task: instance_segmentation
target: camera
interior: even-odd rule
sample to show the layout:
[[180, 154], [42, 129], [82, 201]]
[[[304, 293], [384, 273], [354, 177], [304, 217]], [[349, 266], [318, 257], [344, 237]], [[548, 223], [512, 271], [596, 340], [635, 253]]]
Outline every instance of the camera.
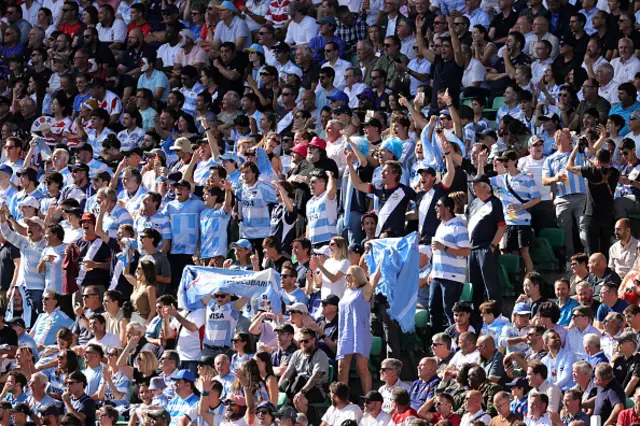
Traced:
[[588, 147], [588, 140], [585, 138], [587, 137], [581, 137], [578, 141], [578, 150], [581, 152], [585, 152]]

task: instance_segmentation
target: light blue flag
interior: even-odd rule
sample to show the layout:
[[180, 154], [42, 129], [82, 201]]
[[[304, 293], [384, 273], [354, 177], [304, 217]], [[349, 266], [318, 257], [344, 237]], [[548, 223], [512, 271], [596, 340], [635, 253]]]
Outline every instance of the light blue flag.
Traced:
[[5, 321], [9, 321], [15, 317], [14, 310], [15, 310], [14, 303], [15, 292], [19, 292], [19, 294], [22, 300], [22, 307], [23, 311], [21, 317], [25, 322], [27, 329], [31, 329], [31, 322], [32, 306], [30, 301], [27, 297], [25, 288], [22, 286], [14, 286], [12, 290], [9, 291], [7, 295], [8, 303], [5, 314]]
[[414, 232], [402, 238], [392, 238], [372, 240], [367, 243], [371, 246], [364, 259], [371, 274], [379, 267], [381, 271], [381, 277], [375, 292], [386, 296], [389, 304], [388, 312], [391, 318], [397, 321], [404, 333], [412, 333], [416, 327], [414, 318], [416, 309], [419, 277], [419, 269], [418, 234]]
[[274, 314], [278, 315], [281, 311], [280, 276], [273, 268], [258, 272], [197, 266], [187, 266], [183, 271], [178, 293], [178, 299], [180, 307], [191, 311], [202, 307], [201, 299], [216, 292], [220, 292], [253, 299], [260, 298], [264, 295], [271, 303], [271, 307]]

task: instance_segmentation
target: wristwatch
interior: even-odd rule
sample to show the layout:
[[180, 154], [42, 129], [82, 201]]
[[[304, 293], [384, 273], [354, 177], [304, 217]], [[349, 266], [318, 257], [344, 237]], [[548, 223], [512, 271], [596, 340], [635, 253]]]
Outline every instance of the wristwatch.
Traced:
[[496, 249], [497, 247], [495, 244], [491, 243], [490, 246], [491, 249]]

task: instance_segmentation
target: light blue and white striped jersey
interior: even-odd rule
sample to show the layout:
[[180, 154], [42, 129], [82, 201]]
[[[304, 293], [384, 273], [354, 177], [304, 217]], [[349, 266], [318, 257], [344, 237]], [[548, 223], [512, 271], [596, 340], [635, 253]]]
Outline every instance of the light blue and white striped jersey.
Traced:
[[[463, 283], [465, 282], [467, 261], [466, 257], [460, 257], [447, 253], [442, 250], [438, 250], [433, 252], [432, 263], [432, 277], [445, 279]], [[440, 223], [433, 238], [433, 242], [439, 242], [450, 248], [467, 248], [471, 247], [467, 228], [460, 218], [456, 216], [448, 221]]]
[[0, 231], [6, 240], [12, 244], [20, 250], [20, 258], [19, 273], [17, 281], [17, 286], [23, 286], [27, 289], [32, 290], [44, 290], [45, 286], [44, 274], [38, 273], [37, 266], [40, 260], [41, 254], [44, 250], [46, 246], [46, 242], [43, 238], [36, 242], [34, 242], [18, 234], [9, 228], [8, 223], [0, 223]]
[[142, 128], [136, 127], [131, 133], [126, 129], [119, 132], [117, 135], [118, 140], [121, 142], [121, 151], [129, 151], [135, 148], [140, 146], [144, 138], [145, 132]]
[[120, 399], [116, 399], [114, 394], [108, 383], [102, 378], [100, 386], [104, 383], [106, 387], [104, 399], [110, 401], [114, 402], [116, 406], [129, 405], [131, 384], [131, 379], [126, 376], [121, 370], [118, 370], [112, 377], [113, 384], [118, 392], [124, 394]]
[[[191, 421], [189, 425], [200, 426], [209, 426], [209, 424], [205, 421], [203, 417], [199, 415], [199, 408], [197, 405], [192, 407], [186, 414]], [[214, 425], [221, 425], [224, 419], [224, 414], [226, 407], [224, 403], [220, 401], [220, 404], [214, 409], [209, 408], [209, 412], [214, 415]]]
[[239, 185], [239, 180], [241, 176], [239, 169], [235, 169], [231, 174], [228, 174], [226, 180], [232, 183], [232, 190], [236, 191]]
[[56, 333], [62, 328], [66, 328], [70, 329], [74, 322], [74, 321], [58, 308], [50, 314], [44, 312], [39, 315], [32, 329], [34, 335], [34, 339], [38, 345], [42, 345], [47, 346], [56, 344]]
[[196, 111], [196, 99], [198, 94], [205, 90], [204, 86], [200, 82], [196, 82], [190, 90], [184, 87], [180, 88], [180, 92], [184, 95], [185, 99], [182, 109], [182, 111], [189, 113], [190, 115], [194, 116]]
[[107, 136], [111, 134], [116, 134], [110, 129], [105, 127], [99, 136], [95, 129], [89, 129], [86, 131], [87, 135], [87, 142], [93, 149], [93, 155], [94, 159], [98, 157], [103, 148], [102, 147], [103, 142], [107, 139]]
[[505, 174], [489, 178], [494, 190], [494, 194], [499, 198], [502, 204], [506, 225], [530, 225], [531, 221], [531, 214], [525, 209], [518, 211], [509, 211], [506, 206], [513, 204], [518, 206], [522, 204], [507, 187], [507, 182], [518, 196], [526, 202], [541, 196], [536, 186], [535, 181], [530, 175], [523, 173], [519, 173], [516, 177]]
[[509, 109], [509, 108], [506, 104], [504, 105], [498, 109], [496, 117], [496, 123], [499, 123], [502, 118], [506, 115], [510, 115], [513, 116], [521, 111], [521, 110], [518, 104], [514, 109]]
[[203, 344], [211, 346], [221, 347], [225, 346], [232, 347], [231, 341], [235, 332], [237, 321], [239, 314], [233, 302], [229, 302], [221, 306], [216, 304], [216, 300], [214, 297], [207, 306], [206, 311], [205, 328]]
[[[475, 125], [473, 122], [469, 122], [464, 126], [462, 130], [463, 131], [463, 135], [462, 139], [466, 146], [466, 141], [468, 140], [470, 141], [468, 145], [469, 147], [473, 147], [476, 141], [476, 132], [477, 130]], [[470, 148], [467, 154], [471, 155], [470, 154]]]
[[407, 139], [401, 141], [403, 146], [401, 158], [399, 160], [405, 170], [410, 170], [413, 165], [416, 161], [415, 152], [415, 148], [417, 141], [410, 137]]
[[206, 207], [201, 200], [189, 199], [182, 203], [176, 199], [167, 204], [163, 213], [168, 215], [170, 219], [172, 245], [171, 254], [184, 254], [195, 255], [198, 241], [200, 213]]
[[308, 202], [306, 206], [306, 211], [308, 231], [307, 238], [314, 244], [325, 242], [337, 235], [337, 223], [338, 211], [337, 194], [333, 200], [328, 198], [328, 190], [320, 195], [312, 197]]
[[170, 426], [177, 426], [180, 419], [188, 412], [189, 412], [190, 408], [198, 404], [200, 398], [194, 394], [191, 394], [190, 396], [183, 400], [180, 396], [176, 396], [170, 400], [168, 405], [167, 410], [171, 418]]
[[46, 394], [38, 403], [31, 394], [27, 399], [27, 403], [31, 409], [35, 412], [37, 412], [48, 405], [53, 405], [59, 408], [62, 408], [62, 402], [57, 400], [53, 398], [50, 395]]
[[99, 213], [99, 205], [97, 201], [97, 193], [86, 199], [86, 201], [84, 211], [92, 213], [97, 217]]
[[224, 207], [218, 208], [207, 208], [202, 211], [200, 215], [200, 258], [207, 259], [219, 256], [226, 256], [228, 248], [227, 239], [227, 231], [231, 216], [231, 213], [225, 212]]
[[[558, 151], [545, 159], [543, 166], [543, 177], [554, 177], [562, 173], [566, 173], [568, 177], [568, 182], [566, 183], [560, 181], [556, 183], [556, 196], [561, 197], [577, 193], [586, 194], [586, 186], [585, 179], [581, 176], [567, 171], [566, 168], [570, 156], [570, 152], [564, 153]], [[576, 166], [581, 167], [586, 165], [586, 156], [580, 152], [576, 157], [574, 162]]]
[[92, 178], [95, 174], [100, 172], [101, 171], [106, 171], [112, 176], [114, 171], [110, 169], [109, 166], [102, 162], [96, 159], [92, 159], [86, 164], [89, 168], [89, 177]]
[[208, 160], [204, 160], [200, 161], [196, 167], [193, 173], [193, 179], [197, 186], [204, 186], [211, 175], [211, 171], [210, 168], [215, 165], [221, 165], [221, 162], [216, 162], [212, 157]]
[[[161, 235], [163, 240], [171, 240], [171, 223], [168, 215], [159, 211], [158, 211], [152, 216], [139, 216], [135, 219], [134, 228], [137, 234], [139, 241], [139, 251], [143, 254], [147, 253], [142, 253], [142, 243], [139, 238], [142, 231], [146, 228], [152, 228], [158, 231]], [[162, 245], [162, 240], [158, 245], [157, 249], [159, 250]]]
[[5, 190], [0, 190], [0, 204], [6, 204], [10, 209], [11, 210], [12, 203], [15, 196], [18, 192], [18, 191], [13, 185], [9, 185]]
[[[69, 244], [62, 243], [55, 247], [48, 246], [42, 251], [41, 260], [45, 259], [49, 256], [54, 256], [53, 262], [45, 262], [45, 272], [44, 276], [45, 280], [45, 289], [54, 291], [58, 294], [63, 294], [62, 287], [63, 289], [63, 273], [62, 262], [65, 255], [65, 251]], [[53, 342], [55, 344], [55, 338]]]
[[130, 213], [124, 208], [116, 204], [110, 212], [106, 212], [103, 219], [103, 224], [102, 229], [109, 237], [114, 239], [117, 238], [117, 232], [120, 225], [128, 224], [133, 226], [133, 219]]
[[241, 238], [253, 239], [260, 238], [265, 238], [269, 236], [270, 226], [270, 205], [277, 204], [275, 188], [271, 185], [259, 181], [250, 187], [243, 183], [237, 190], [236, 195], [239, 205], [239, 216], [241, 217], [240, 228], [240, 232]]
[[125, 207], [132, 217], [134, 217], [138, 215], [142, 202], [142, 200], [147, 193], [147, 191], [141, 184], [136, 193], [130, 196], [126, 190], [123, 190], [118, 193], [118, 201], [125, 201]]

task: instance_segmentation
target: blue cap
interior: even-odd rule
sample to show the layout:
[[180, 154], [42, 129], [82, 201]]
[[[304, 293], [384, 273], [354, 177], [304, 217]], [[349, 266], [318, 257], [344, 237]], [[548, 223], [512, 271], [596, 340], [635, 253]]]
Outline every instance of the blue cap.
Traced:
[[246, 239], [241, 239], [236, 242], [231, 244], [232, 247], [238, 247], [252, 251], [253, 249], [253, 247], [250, 241]]
[[264, 47], [257, 43], [253, 43], [250, 47], [245, 49], [248, 52], [260, 53], [264, 55], [265, 54]]
[[189, 370], [183, 369], [184, 370], [179, 370], [175, 375], [171, 377], [174, 380], [183, 379], [191, 382], [195, 382], [197, 380], [196, 379], [193, 373]]
[[232, 153], [226, 153], [218, 157], [222, 160], [233, 161], [240, 165], [244, 163], [244, 159]]
[[1, 164], [3, 165], [0, 165], [0, 172], [3, 172], [11, 176], [13, 176], [13, 169], [9, 166], [5, 164]]
[[531, 309], [530, 305], [524, 302], [520, 302], [515, 305], [513, 312], [515, 314], [524, 315], [528, 315], [531, 313]]
[[334, 16], [325, 16], [325, 17], [318, 21], [316, 22], [320, 25], [325, 24], [330, 24], [334, 26], [335, 27], [337, 27], [337, 22]]
[[331, 100], [332, 101], [340, 101], [344, 102], [348, 104], [349, 102], [349, 98], [344, 92], [340, 91], [338, 91], [338, 92], [334, 94], [327, 97], [327, 99]]
[[363, 97], [367, 98], [368, 100], [373, 101], [375, 100], [375, 94], [372, 89], [368, 88], [364, 88], [357, 96], [358, 98]]
[[229, 10], [235, 13], [237, 13], [237, 9], [234, 4], [233, 2], [226, 0], [228, 1], [224, 1], [219, 5], [215, 7], [220, 10]]

